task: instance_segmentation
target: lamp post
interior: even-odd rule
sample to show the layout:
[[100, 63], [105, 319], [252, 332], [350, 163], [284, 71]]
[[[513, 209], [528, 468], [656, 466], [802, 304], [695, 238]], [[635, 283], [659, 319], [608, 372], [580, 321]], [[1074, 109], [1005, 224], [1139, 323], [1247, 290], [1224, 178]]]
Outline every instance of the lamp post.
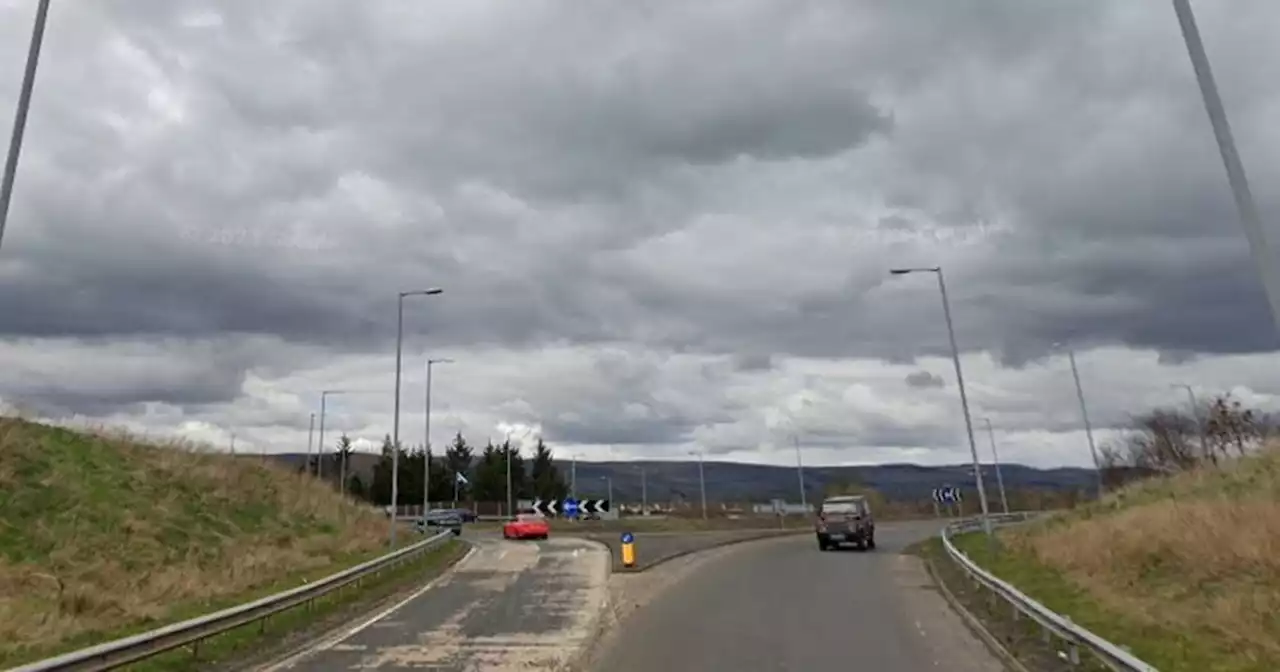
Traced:
[[310, 464], [309, 464], [312, 454], [316, 414], [313, 411], [310, 415], [308, 438], [307, 457], [304, 466], [303, 473], [310, 475]]
[[994, 433], [991, 422], [989, 418], [984, 418], [985, 423], [988, 431], [993, 457], [994, 463], [1003, 510], [1007, 516], [1010, 512], [1005, 489], [1002, 477], [1001, 464], [996, 445]]
[[1174, 384], [1173, 387], [1177, 387], [1184, 388], [1187, 392], [1193, 418], [1196, 423], [1201, 445], [1202, 455], [1207, 458], [1210, 456], [1207, 440], [1207, 433], [1205, 424], [1200, 415], [1200, 408], [1195, 394], [1191, 386], [1186, 384]]
[[18, 163], [33, 92], [38, 63], [51, 0], [39, 0], [38, 4], [23, 77], [20, 87], [17, 107], [3, 175], [0, 179], [0, 244], [5, 231]]
[[508, 516], [514, 516], [514, 504], [512, 482], [512, 457], [511, 430], [506, 433], [504, 444], [504, 450], [506, 458], [506, 478], [507, 500], [507, 512]]
[[607, 498], [606, 500], [609, 504], [611, 510], [616, 511], [615, 505], [613, 501], [613, 481], [611, 476], [606, 475], [599, 478], [607, 482]]
[[792, 435], [796, 455], [797, 465], [797, 471], [799, 483], [799, 490], [801, 507], [802, 511], [808, 512], [801, 449], [797, 432]]
[[944, 277], [943, 269], [939, 266], [928, 268], [900, 268], [889, 271], [893, 275], [903, 275], [922, 272], [930, 272], [936, 275], [941, 296], [956, 375], [969, 444], [973, 462], [975, 479], [981, 507], [984, 532], [990, 539], [993, 534], [980, 464], [967, 400], [958, 348], [956, 342]]
[[400, 404], [402, 357], [403, 341], [404, 299], [409, 296], [427, 296], [443, 294], [443, 290], [439, 288], [404, 291], [398, 293], [397, 308], [398, 312], [393, 423], [393, 431], [391, 489], [391, 508], [389, 538], [389, 546], [394, 549], [396, 541], [396, 531], [398, 499], [398, 480], [400, 444], [399, 439]]
[[428, 359], [426, 366], [426, 376], [424, 434], [424, 469], [423, 500], [423, 512], [424, 520], [429, 510], [430, 470], [430, 433], [432, 378], [432, 369], [435, 364], [455, 363], [453, 359], [445, 358]]
[[1073, 350], [1068, 347], [1067, 352], [1082, 417], [1086, 433], [1087, 440], [1093, 462], [1095, 466], [1097, 485], [1098, 498], [1101, 499], [1103, 492], [1103, 486], [1102, 469], [1093, 436], [1077, 365]]
[[696, 455], [698, 458], [698, 468], [701, 500], [702, 516], [705, 521], [708, 517], [707, 504], [705, 485], [704, 466], [704, 456], [703, 451], [699, 450], [689, 451], [689, 455]]
[[[322, 390], [321, 395], [321, 406], [319, 432], [319, 437], [317, 449], [317, 479], [323, 479], [324, 444], [323, 442], [325, 430], [325, 425], [327, 410], [327, 396], [332, 395], [346, 393], [346, 390], [335, 389], [333, 390]], [[340, 478], [345, 479], [345, 467], [340, 467]], [[345, 480], [342, 486], [345, 486]]]
[[1202, 97], [1220, 152], [1255, 267], [1263, 285], [1274, 321], [1280, 330], [1280, 283], [1261, 223], [1259, 214], [1233, 136], [1189, 0], [1172, 0]]

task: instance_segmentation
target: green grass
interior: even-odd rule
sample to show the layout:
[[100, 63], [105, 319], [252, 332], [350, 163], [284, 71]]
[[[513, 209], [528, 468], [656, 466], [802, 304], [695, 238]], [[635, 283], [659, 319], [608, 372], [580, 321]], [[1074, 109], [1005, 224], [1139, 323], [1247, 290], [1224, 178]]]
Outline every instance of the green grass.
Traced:
[[0, 665], [13, 665], [192, 617], [318, 578], [386, 552], [386, 519], [371, 508], [339, 497], [328, 487], [275, 465], [213, 453], [188, 444], [142, 441], [118, 432], [80, 432], [0, 417]]
[[[1188, 632], [1141, 623], [1101, 603], [1093, 594], [1061, 572], [1045, 565], [1029, 554], [1002, 542], [992, 547], [980, 531], [954, 537], [953, 543], [977, 564], [1055, 612], [1068, 616], [1076, 623], [1118, 645], [1127, 646], [1134, 655], [1165, 672], [1212, 670], [1216, 672], [1259, 672], [1276, 669], [1274, 662], [1261, 662], [1201, 633]], [[941, 556], [940, 541], [937, 552]]]

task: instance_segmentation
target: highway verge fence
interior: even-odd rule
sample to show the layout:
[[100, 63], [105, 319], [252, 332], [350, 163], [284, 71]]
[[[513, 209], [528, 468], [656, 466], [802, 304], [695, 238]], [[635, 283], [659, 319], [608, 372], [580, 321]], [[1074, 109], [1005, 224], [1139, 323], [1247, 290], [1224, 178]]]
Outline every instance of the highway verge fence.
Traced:
[[445, 531], [408, 546], [313, 582], [230, 608], [135, 635], [100, 644], [15, 668], [8, 672], [95, 672], [120, 668], [186, 646], [192, 647], [192, 655], [198, 655], [200, 642], [256, 622], [264, 629], [268, 618], [294, 608], [312, 606], [315, 600], [330, 595], [347, 586], [358, 586], [365, 580], [418, 559], [424, 554], [440, 546], [455, 536], [451, 532]]
[[[1014, 619], [1028, 617], [1040, 626], [1046, 643], [1050, 643], [1055, 636], [1065, 644], [1067, 657], [1071, 664], [1079, 666], [1082, 649], [1110, 668], [1119, 672], [1158, 672], [1157, 668], [1139, 659], [1127, 650], [1076, 624], [1068, 617], [1054, 612], [979, 566], [955, 546], [951, 539], [956, 535], [983, 531], [982, 517], [974, 517], [953, 522], [942, 528], [941, 537], [945, 552], [968, 576], [975, 586], [986, 589], [991, 600], [1002, 600], [1010, 606]], [[1044, 512], [1018, 512], [1007, 514], [994, 514], [990, 516], [993, 527], [1002, 527], [1018, 524], [1042, 516]]]

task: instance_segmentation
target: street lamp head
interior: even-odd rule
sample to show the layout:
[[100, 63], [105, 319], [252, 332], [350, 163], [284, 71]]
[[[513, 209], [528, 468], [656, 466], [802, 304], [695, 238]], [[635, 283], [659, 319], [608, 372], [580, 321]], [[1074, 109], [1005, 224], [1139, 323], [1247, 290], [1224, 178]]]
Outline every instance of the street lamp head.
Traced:
[[402, 291], [398, 294], [402, 297], [421, 295], [438, 295], [443, 293], [443, 289], [439, 288], [428, 288], [430, 289]]
[[932, 272], [937, 273], [941, 271], [941, 266], [935, 267], [923, 267], [901, 268], [890, 269], [890, 275], [904, 275], [919, 272]]
[[437, 359], [429, 359], [427, 364], [450, 363], [455, 363], [455, 360], [447, 358], [439, 358]]

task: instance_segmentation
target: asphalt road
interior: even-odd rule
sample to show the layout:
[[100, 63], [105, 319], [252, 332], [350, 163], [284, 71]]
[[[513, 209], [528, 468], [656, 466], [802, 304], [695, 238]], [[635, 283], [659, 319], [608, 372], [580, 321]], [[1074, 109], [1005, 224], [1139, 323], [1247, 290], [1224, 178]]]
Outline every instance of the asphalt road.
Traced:
[[636, 551], [636, 567], [629, 568], [622, 564], [620, 535], [613, 533], [588, 533], [573, 535], [597, 541], [608, 547], [612, 555], [613, 571], [619, 573], [624, 572], [643, 571], [676, 557], [698, 551], [744, 540], [756, 539], [793, 533], [783, 530], [756, 530], [701, 531], [695, 532], [634, 532], [634, 547]]
[[392, 609], [364, 620], [263, 671], [294, 670], [308, 672], [366, 669], [393, 671], [429, 669], [438, 672], [456, 672], [555, 669], [574, 658], [593, 635], [601, 605], [606, 601], [609, 560], [607, 551], [595, 543], [565, 536], [544, 541], [505, 541], [490, 535], [468, 536], [475, 549], [449, 573]]
[[710, 670], [812, 672], [862, 670], [881, 672], [916, 672], [936, 669], [951, 672], [998, 672], [1004, 668], [970, 632], [932, 585], [919, 559], [899, 554], [904, 547], [937, 532], [939, 524], [931, 523], [882, 523], [877, 530], [877, 550], [869, 552], [845, 551], [820, 552], [812, 535], [742, 544], [734, 552], [701, 565], [672, 588], [663, 590], [641, 609], [625, 617], [601, 644], [591, 668], [603, 672], [704, 672]]

